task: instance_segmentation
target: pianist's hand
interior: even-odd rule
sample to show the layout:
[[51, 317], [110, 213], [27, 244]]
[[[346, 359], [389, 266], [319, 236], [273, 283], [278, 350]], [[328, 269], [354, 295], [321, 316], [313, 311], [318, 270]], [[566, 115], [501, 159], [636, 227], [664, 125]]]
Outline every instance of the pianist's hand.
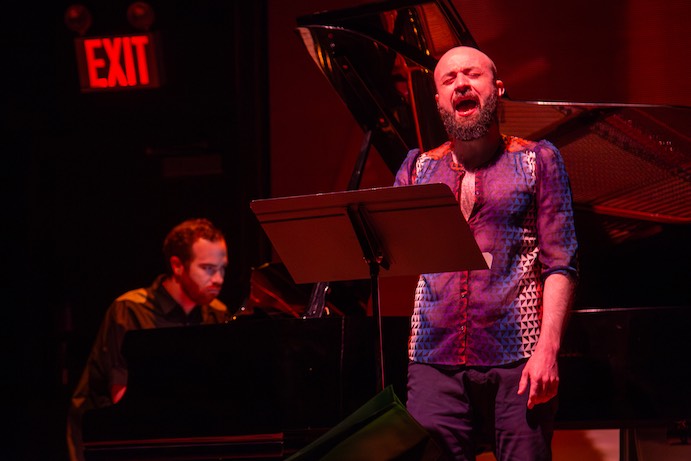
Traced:
[[113, 403], [114, 404], [119, 402], [125, 393], [126, 389], [126, 385], [113, 384], [111, 387], [111, 396]]

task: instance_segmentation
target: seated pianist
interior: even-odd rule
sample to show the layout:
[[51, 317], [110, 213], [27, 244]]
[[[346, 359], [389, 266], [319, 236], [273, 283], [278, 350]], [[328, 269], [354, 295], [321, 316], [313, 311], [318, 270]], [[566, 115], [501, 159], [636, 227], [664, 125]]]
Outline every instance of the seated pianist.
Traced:
[[225, 305], [217, 299], [223, 285], [226, 267], [228, 263], [226, 243], [223, 233], [206, 219], [190, 219], [175, 226], [167, 235], [163, 244], [163, 251], [167, 264], [167, 273], [157, 277], [150, 287], [130, 291], [117, 298], [108, 309], [106, 313], [79, 382], [73, 394], [68, 412], [67, 431], [67, 441], [71, 461], [80, 461], [84, 459], [82, 432], [82, 417], [86, 411], [111, 406], [123, 397], [127, 387], [128, 367], [120, 349], [126, 332], [134, 330], [206, 324], [226, 323], [228, 316], [228, 311]]

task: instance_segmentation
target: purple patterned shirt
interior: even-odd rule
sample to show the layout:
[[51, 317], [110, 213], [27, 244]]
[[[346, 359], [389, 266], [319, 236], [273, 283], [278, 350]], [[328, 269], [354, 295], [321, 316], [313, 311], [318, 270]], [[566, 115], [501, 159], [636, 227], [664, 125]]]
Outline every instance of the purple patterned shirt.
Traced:
[[[492, 266], [490, 270], [420, 274], [416, 291], [409, 344], [409, 359], [417, 362], [445, 365], [495, 366], [510, 363], [530, 356], [540, 335], [542, 312], [542, 290], [544, 278], [555, 272], [577, 277], [577, 243], [573, 217], [571, 190], [561, 155], [555, 146], [546, 141], [534, 142], [504, 135], [504, 151], [488, 164], [475, 172], [475, 201], [468, 223], [481, 251], [492, 255]], [[395, 185], [446, 183], [460, 201], [460, 186], [464, 173], [462, 167], [453, 162], [452, 143], [447, 143], [421, 155], [418, 149], [411, 150], [397, 173]], [[434, 236], [421, 236], [420, 244], [424, 245], [424, 239]]]

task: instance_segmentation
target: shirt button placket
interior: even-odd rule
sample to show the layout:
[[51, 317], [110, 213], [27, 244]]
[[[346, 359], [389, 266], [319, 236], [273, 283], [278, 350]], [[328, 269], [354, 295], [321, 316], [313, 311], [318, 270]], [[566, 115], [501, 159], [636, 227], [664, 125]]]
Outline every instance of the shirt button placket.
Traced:
[[461, 352], [463, 361], [465, 361], [467, 338], [468, 309], [468, 274], [466, 271], [462, 276], [459, 293], [459, 298], [460, 320], [458, 328], [463, 346]]

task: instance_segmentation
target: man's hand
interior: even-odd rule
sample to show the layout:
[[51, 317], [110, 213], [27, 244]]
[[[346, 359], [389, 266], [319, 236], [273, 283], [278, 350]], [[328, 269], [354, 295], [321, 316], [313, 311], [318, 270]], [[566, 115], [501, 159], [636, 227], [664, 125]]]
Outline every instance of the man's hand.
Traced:
[[557, 395], [559, 381], [558, 366], [555, 354], [543, 353], [538, 350], [530, 357], [525, 366], [519, 383], [518, 394], [522, 395], [529, 388], [528, 400], [527, 405], [528, 409], [532, 409], [535, 405], [547, 402]]
[[111, 387], [111, 396], [113, 403], [114, 404], [119, 402], [124, 395], [126, 390], [126, 385], [114, 384]]
[[568, 310], [571, 304], [576, 283], [564, 275], [556, 273], [547, 277], [544, 284], [543, 301], [543, 316], [540, 337], [531, 357], [527, 361], [522, 374], [517, 394], [521, 395], [529, 389], [527, 406], [531, 410], [535, 405], [547, 402], [556, 396], [559, 383], [559, 378], [557, 358]]

